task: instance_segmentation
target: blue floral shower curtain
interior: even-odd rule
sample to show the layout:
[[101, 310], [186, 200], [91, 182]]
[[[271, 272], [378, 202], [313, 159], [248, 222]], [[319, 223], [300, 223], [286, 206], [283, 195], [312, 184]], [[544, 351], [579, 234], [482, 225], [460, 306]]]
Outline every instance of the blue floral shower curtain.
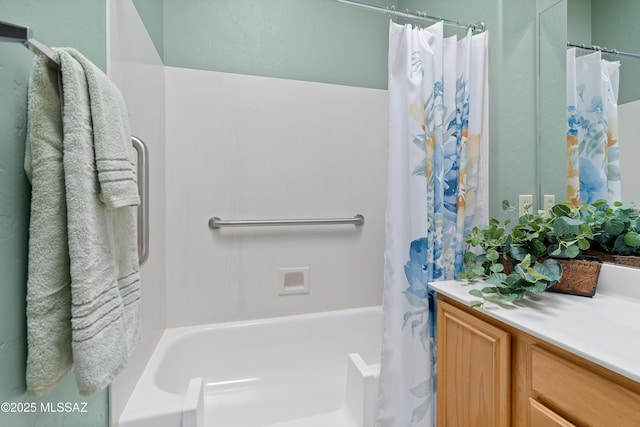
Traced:
[[385, 270], [383, 345], [377, 427], [433, 426], [435, 418], [435, 351], [434, 338], [435, 324], [430, 311], [430, 298], [426, 283], [431, 281], [452, 279], [461, 271], [464, 237], [474, 225], [484, 221], [487, 214], [484, 194], [486, 182], [486, 76], [487, 34], [468, 35], [458, 41], [456, 37], [444, 38], [442, 21], [425, 29], [391, 23], [389, 33], [389, 143]]
[[617, 107], [619, 72], [620, 63], [603, 60], [600, 51], [576, 58], [576, 48], [567, 50], [567, 120], [568, 198], [576, 207], [582, 203], [592, 203], [600, 199], [608, 200], [610, 204], [621, 199], [620, 163], [617, 121]]

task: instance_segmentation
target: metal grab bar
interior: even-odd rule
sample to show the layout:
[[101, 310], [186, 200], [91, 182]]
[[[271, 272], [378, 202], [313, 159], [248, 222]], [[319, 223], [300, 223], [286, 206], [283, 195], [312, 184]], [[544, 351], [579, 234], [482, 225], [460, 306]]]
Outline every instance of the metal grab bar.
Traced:
[[223, 220], [218, 217], [213, 217], [208, 220], [209, 228], [214, 229], [225, 227], [242, 227], [265, 226], [285, 226], [308, 225], [323, 225], [346, 224], [351, 224], [359, 226], [364, 224], [364, 215], [358, 214], [351, 218], [331, 218], [309, 219], [281, 219], [259, 220]]
[[140, 198], [140, 203], [137, 214], [138, 230], [138, 250], [139, 264], [142, 265], [147, 261], [149, 253], [149, 197], [148, 193], [149, 185], [149, 177], [148, 150], [145, 143], [135, 136], [131, 136], [132, 145], [137, 150], [137, 179]]

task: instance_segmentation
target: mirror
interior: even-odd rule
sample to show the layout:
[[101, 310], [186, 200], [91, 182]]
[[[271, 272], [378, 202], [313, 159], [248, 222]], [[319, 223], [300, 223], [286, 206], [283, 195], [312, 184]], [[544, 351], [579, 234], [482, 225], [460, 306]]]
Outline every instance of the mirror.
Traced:
[[[557, 201], [567, 200], [566, 181], [567, 172], [566, 139], [566, 42], [604, 47], [624, 52], [640, 54], [640, 27], [636, 24], [640, 16], [640, 3], [636, 0], [538, 0], [538, 58], [539, 62], [538, 89], [538, 156], [537, 181], [539, 193], [539, 206], [543, 206], [543, 195], [554, 194]], [[602, 54], [603, 59], [620, 62], [620, 77], [618, 103], [618, 138], [620, 146], [620, 160], [622, 200], [640, 202], [640, 189], [635, 184], [640, 178], [640, 169], [634, 161], [640, 158], [640, 145], [635, 140], [634, 124], [640, 117], [640, 86], [635, 79], [640, 73], [640, 59], [608, 54]], [[586, 50], [578, 49], [577, 56], [592, 53]]]
[[567, 38], [567, 13], [566, 0], [538, 0], [538, 74], [537, 78], [538, 108], [538, 130], [537, 169], [538, 207], [544, 208], [544, 195], [554, 195], [557, 202], [566, 200], [567, 165], [566, 158], [566, 107], [563, 96], [558, 98], [558, 93], [566, 94], [566, 53], [564, 48]]

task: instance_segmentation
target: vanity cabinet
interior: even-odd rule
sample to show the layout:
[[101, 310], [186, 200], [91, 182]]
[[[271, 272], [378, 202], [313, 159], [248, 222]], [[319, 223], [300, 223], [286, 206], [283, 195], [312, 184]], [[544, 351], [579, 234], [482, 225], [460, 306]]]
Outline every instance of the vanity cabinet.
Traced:
[[520, 329], [506, 324], [443, 295], [438, 294], [437, 315], [437, 405], [438, 427], [523, 426], [544, 427], [640, 427], [640, 383], [535, 337]]
[[438, 427], [452, 426], [499, 427], [508, 427], [510, 423], [510, 346], [511, 334], [467, 312], [440, 300], [438, 304], [437, 333], [437, 405]]

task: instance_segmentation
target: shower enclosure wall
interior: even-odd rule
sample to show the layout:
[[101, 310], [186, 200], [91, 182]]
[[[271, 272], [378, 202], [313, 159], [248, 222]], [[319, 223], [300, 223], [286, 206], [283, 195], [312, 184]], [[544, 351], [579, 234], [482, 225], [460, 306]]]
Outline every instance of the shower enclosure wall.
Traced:
[[[130, 111], [132, 131], [150, 143], [151, 255], [144, 269], [144, 340], [125, 371], [111, 387], [112, 421], [118, 420], [164, 328], [168, 328], [381, 305], [387, 140], [386, 91], [381, 89], [168, 66], [164, 66], [131, 0], [110, 2], [110, 38], [109, 75], [122, 91]], [[208, 219], [215, 216], [225, 219], [342, 218], [362, 214], [366, 219], [364, 225], [336, 225], [209, 229]], [[192, 48], [195, 55], [206, 54], [205, 48], [216, 41], [202, 40]], [[380, 23], [384, 40], [387, 17], [374, 15], [375, 22]], [[227, 35], [230, 40], [239, 32], [230, 27]], [[383, 75], [386, 52], [381, 46]], [[287, 22], [288, 17], [275, 14], [276, 18]]]

